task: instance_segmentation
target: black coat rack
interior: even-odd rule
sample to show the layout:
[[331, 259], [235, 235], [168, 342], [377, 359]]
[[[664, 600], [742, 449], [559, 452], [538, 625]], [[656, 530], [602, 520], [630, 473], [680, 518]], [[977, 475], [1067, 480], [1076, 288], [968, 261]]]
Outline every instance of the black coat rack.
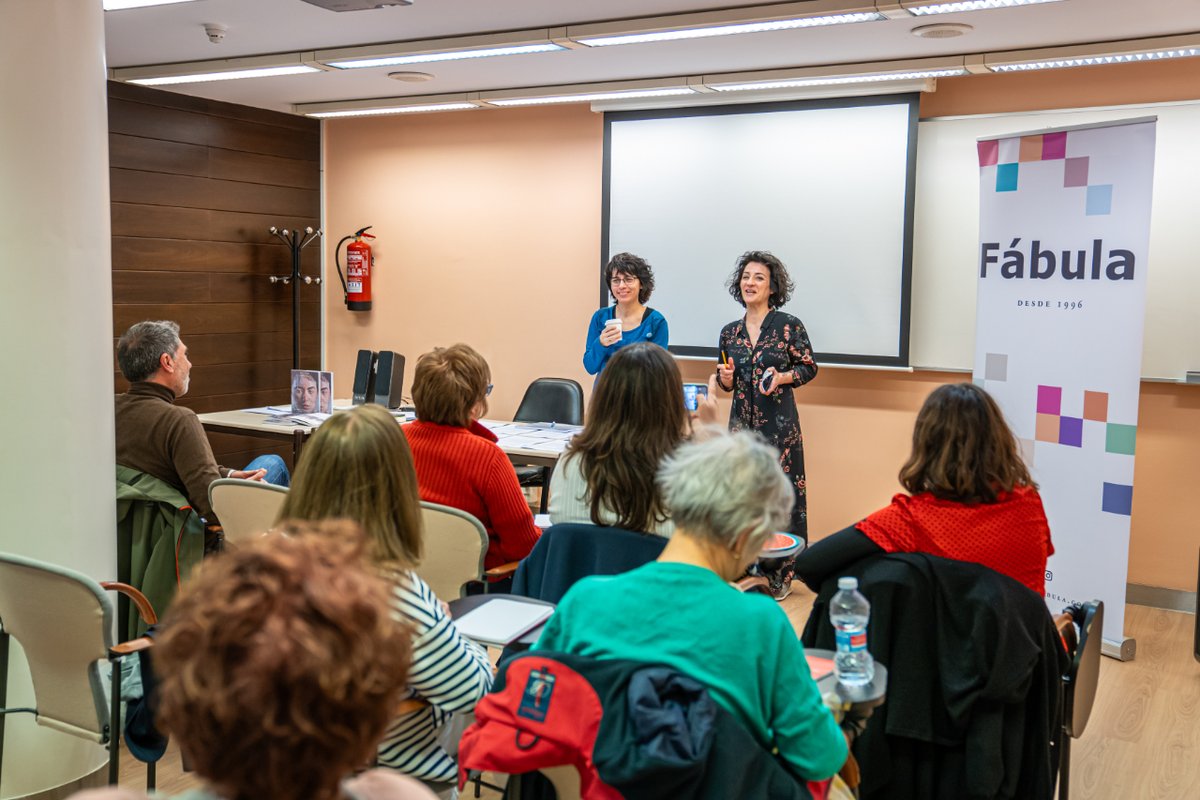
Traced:
[[301, 274], [301, 251], [312, 242], [322, 237], [324, 233], [319, 229], [314, 231], [313, 227], [306, 227], [304, 231], [283, 229], [282, 231], [273, 226], [268, 229], [270, 234], [288, 245], [291, 255], [291, 273], [287, 275], [272, 275], [269, 279], [272, 284], [281, 283], [292, 286], [292, 338], [293, 350], [292, 369], [300, 369], [300, 297], [299, 292], [301, 283], [321, 285], [322, 281], [321, 276], [305, 276]]

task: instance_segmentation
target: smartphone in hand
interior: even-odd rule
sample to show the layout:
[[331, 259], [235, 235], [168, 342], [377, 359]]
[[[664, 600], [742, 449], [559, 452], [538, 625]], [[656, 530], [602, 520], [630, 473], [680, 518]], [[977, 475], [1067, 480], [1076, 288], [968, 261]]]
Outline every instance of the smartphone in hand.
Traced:
[[773, 372], [767, 372], [764, 376], [759, 385], [760, 390], [763, 394], [770, 392], [777, 374]]
[[686, 409], [690, 412], [697, 412], [700, 398], [707, 398], [708, 394], [708, 388], [706, 384], [692, 383], [683, 383], [684, 404]]

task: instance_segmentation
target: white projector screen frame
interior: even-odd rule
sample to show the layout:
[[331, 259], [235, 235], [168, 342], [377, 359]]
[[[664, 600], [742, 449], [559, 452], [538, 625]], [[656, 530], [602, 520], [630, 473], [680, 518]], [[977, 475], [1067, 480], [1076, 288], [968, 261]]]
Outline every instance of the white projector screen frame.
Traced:
[[612, 253], [628, 251], [644, 257], [655, 271], [656, 288], [648, 303], [668, 317], [672, 353], [681, 356], [716, 358], [719, 328], [745, 313], [724, 286], [740, 254], [748, 250], [768, 250], [783, 260], [797, 288], [783, 309], [805, 322], [818, 363], [908, 367], [913, 227], [919, 94], [882, 96], [605, 113], [604, 134], [600, 304], [612, 303], [602, 271]]

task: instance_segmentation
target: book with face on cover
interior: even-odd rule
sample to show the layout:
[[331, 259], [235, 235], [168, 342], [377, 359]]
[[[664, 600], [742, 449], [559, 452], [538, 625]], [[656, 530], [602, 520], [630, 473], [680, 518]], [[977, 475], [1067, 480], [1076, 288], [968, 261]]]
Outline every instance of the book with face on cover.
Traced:
[[328, 371], [310, 370], [291, 370], [291, 413], [299, 415], [308, 414], [331, 414], [333, 410], [333, 373]]

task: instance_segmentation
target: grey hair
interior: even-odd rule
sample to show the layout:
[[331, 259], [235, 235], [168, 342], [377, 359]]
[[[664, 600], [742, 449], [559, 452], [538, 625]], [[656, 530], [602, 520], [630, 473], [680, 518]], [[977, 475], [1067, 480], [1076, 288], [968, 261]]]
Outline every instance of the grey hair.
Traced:
[[745, 431], [731, 433], [710, 429], [704, 438], [683, 444], [660, 467], [657, 477], [659, 489], [677, 527], [719, 546], [731, 549], [740, 534], [750, 530], [748, 545], [759, 547], [769, 534], [783, 529], [789, 522], [794, 499], [793, 490], [779, 464], [779, 453], [756, 434]]
[[154, 375], [160, 369], [160, 356], [165, 353], [174, 356], [181, 344], [178, 323], [171, 321], [144, 321], [131, 326], [121, 337], [117, 346], [117, 358], [119, 367], [124, 377], [130, 382], [143, 381]]

